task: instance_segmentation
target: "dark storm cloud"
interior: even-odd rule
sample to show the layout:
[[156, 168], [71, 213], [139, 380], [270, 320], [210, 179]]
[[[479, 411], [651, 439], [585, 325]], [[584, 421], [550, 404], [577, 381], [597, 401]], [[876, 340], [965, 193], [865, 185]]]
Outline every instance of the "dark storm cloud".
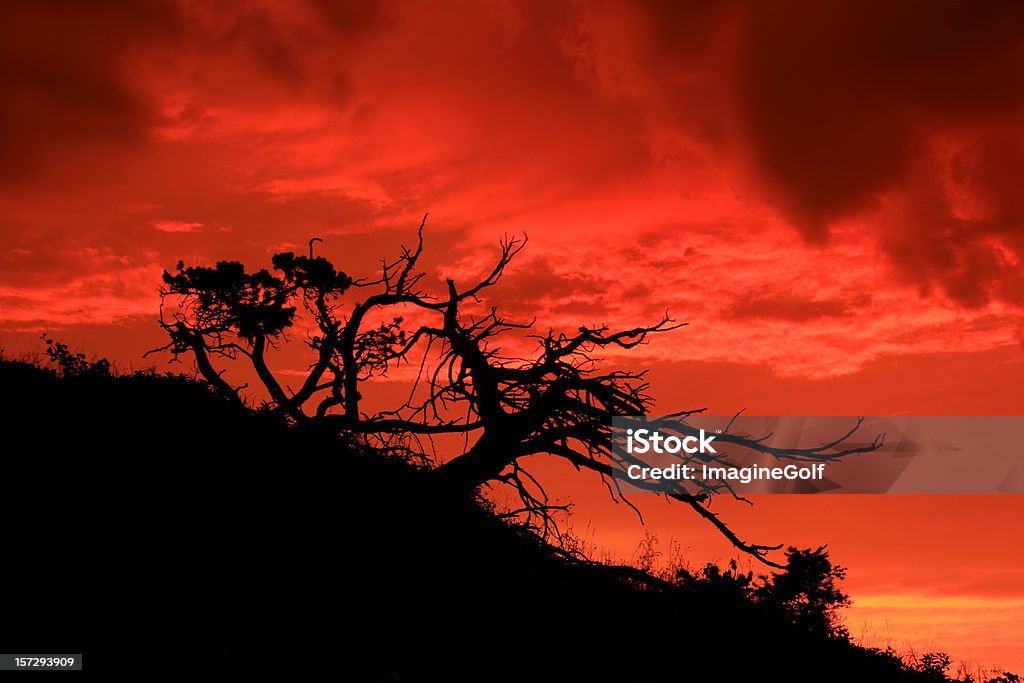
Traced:
[[19, 179], [38, 171], [73, 147], [93, 143], [121, 145], [137, 143], [145, 138], [155, 115], [133, 85], [123, 63], [133, 50], [176, 35], [181, 27], [179, 10], [168, 3], [150, 1], [134, 3], [102, 2], [6, 2], [0, 5], [0, 84], [4, 103], [0, 111], [0, 181]]
[[[187, 82], [189, 69], [199, 72], [232, 54], [235, 77], [224, 89], [266, 91], [250, 74], [259, 71], [279, 85], [296, 92], [313, 88], [321, 98], [341, 102], [349, 96], [352, 86], [342, 58], [361, 38], [387, 24], [379, 3], [314, 1], [307, 4], [259, 5], [172, 2], [163, 0], [78, 2], [60, 0], [53, 2], [7, 2], [0, 5], [0, 84], [4, 101], [0, 113], [0, 182], [28, 181], [64, 165], [95, 165], [100, 158], [116, 166], [118, 155], [152, 139], [154, 128], [168, 119], [160, 104], [162, 72], [180, 70], [177, 75]], [[203, 111], [176, 112], [174, 117], [203, 117]]]
[[[942, 291], [963, 306], [980, 306], [993, 299], [1024, 303], [1020, 261], [1024, 254], [1024, 214], [1019, 183], [1024, 166], [1021, 123], [1024, 94], [1024, 6], [1017, 3], [912, 2], [908, 3], [845, 2], [824, 4], [778, 3], [752, 5], [741, 70], [742, 112], [759, 175], [799, 230], [811, 241], [825, 240], [830, 223], [868, 210], [866, 221], [879, 227], [879, 244], [897, 269], [927, 291]], [[870, 214], [880, 196], [889, 195], [881, 216]]]
[[704, 139], [717, 144], [732, 171], [748, 178], [758, 194], [779, 210], [810, 244], [828, 241], [833, 225], [852, 219], [871, 235], [902, 278], [920, 286], [922, 292], [942, 292], [964, 306], [978, 306], [995, 299], [1024, 303], [1024, 213], [1019, 186], [1024, 159], [1024, 5], [1005, 2], [978, 3], [913, 1], [901, 2], [838, 0], [821, 3], [792, 2], [648, 3], [639, 8], [647, 42], [636, 50], [636, 77], [653, 74], [644, 96], [649, 103], [659, 101], [658, 87], [672, 91], [660, 116], [683, 131], [707, 131]]
[[780, 2], [751, 4], [741, 54], [740, 87], [742, 112], [756, 164], [782, 204], [809, 238], [820, 238], [830, 222], [871, 204], [876, 193], [902, 181], [912, 159], [921, 152], [929, 133], [938, 127], [972, 124], [1018, 114], [1024, 100], [1023, 5], [1007, 3], [906, 2], [849, 2], [819, 3]]

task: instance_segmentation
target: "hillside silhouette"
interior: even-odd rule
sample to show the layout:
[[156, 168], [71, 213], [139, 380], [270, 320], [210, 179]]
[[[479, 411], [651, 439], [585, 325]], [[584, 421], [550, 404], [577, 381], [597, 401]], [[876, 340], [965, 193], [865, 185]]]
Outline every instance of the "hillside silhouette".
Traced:
[[0, 361], [0, 383], [6, 390], [3, 503], [5, 592], [1, 641], [9, 652], [83, 652], [86, 671], [127, 671], [145, 680], [169, 679], [410, 681], [938, 681], [943, 675], [910, 670], [893, 654], [856, 647], [836, 630], [808, 628], [738, 591], [735, 576], [712, 572], [657, 589], [594, 565], [570, 561], [524, 530], [507, 525], [475, 498], [447, 496], [415, 466], [347, 442], [336, 434], [287, 425], [279, 415], [257, 411], [218, 396], [204, 384], [184, 377], [143, 373], [119, 376], [85, 362], [63, 374], [22, 362]]

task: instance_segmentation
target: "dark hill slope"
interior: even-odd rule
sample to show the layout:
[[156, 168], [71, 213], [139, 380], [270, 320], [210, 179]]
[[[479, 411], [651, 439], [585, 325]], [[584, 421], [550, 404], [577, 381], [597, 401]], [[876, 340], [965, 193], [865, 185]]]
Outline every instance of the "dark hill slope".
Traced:
[[87, 671], [122, 671], [139, 679], [489, 681], [870, 681], [931, 680], [903, 670], [896, 660], [840, 642], [801, 635], [750, 603], [697, 587], [666, 594], [632, 587], [596, 568], [567, 564], [530, 537], [507, 527], [470, 500], [452, 500], [435, 492], [421, 472], [346, 446], [337, 438], [289, 429], [272, 418], [217, 400], [200, 385], [182, 378], [147, 375], [63, 378], [24, 363], [0, 362], [0, 383], [6, 396], [2, 474], [3, 582], [0, 641], [5, 652], [84, 652]]

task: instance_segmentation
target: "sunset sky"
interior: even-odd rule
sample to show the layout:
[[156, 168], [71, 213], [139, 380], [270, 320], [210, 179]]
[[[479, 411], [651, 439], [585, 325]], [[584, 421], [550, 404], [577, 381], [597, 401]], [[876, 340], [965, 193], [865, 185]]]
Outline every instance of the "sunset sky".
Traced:
[[[229, 258], [264, 267], [272, 253], [324, 237], [320, 251], [353, 275], [370, 275], [378, 261], [413, 239], [422, 214], [429, 211], [425, 264], [431, 277], [473, 278], [485, 271], [503, 234], [528, 233], [530, 242], [493, 297], [510, 317], [570, 331], [582, 324], [632, 325], [656, 321], [666, 310], [690, 325], [614, 361], [649, 368], [658, 410], [707, 407], [711, 414], [820, 415], [1020, 415], [1024, 353], [1024, 4], [935, 2], [663, 2], [291, 2], [10, 2], [0, 4], [0, 345], [8, 357], [33, 352], [43, 331], [126, 367], [145, 367], [141, 354], [160, 343], [157, 288], [163, 268]], [[762, 497], [753, 509], [723, 502], [738, 530], [753, 540], [831, 547], [834, 560], [850, 568], [851, 630], [871, 644], [946, 650], [957, 658], [1024, 672], [1024, 497]], [[580, 503], [572, 524], [596, 542], [628, 557], [644, 532], [632, 515], [566, 474], [561, 492]], [[687, 511], [645, 501], [651, 533], [681, 542], [693, 564], [732, 557], [727, 545]]]

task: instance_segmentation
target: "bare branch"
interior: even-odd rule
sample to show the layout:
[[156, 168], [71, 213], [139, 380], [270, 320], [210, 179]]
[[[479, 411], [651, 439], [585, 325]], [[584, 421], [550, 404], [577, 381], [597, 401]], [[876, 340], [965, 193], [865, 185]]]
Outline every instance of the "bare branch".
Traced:
[[[450, 278], [441, 292], [427, 293], [421, 268], [427, 213], [417, 228], [415, 247], [403, 247], [395, 260], [382, 260], [377, 278], [352, 278], [313, 251], [319, 237], [310, 238], [308, 256], [289, 252], [273, 255], [273, 270], [246, 271], [241, 263], [222, 261], [211, 267], [187, 267], [182, 263], [164, 275], [160, 322], [170, 341], [156, 351], [193, 356], [198, 373], [219, 392], [239, 402], [241, 387], [231, 387], [221, 366], [240, 359], [254, 371], [270, 400], [269, 406], [295, 422], [309, 422], [351, 437], [355, 441], [431, 468], [430, 476], [453, 493], [475, 496], [484, 485], [509, 486], [520, 502], [504, 518], [517, 520], [545, 539], [561, 538], [556, 519], [568, 506], [551, 502], [544, 482], [523, 467], [524, 458], [554, 457], [598, 476], [613, 499], [641, 513], [620, 487], [626, 468], [640, 461], [613, 450], [613, 417], [647, 415], [652, 404], [645, 372], [602, 370], [601, 350], [631, 350], [648, 342], [652, 336], [685, 327], [666, 313], [653, 324], [615, 330], [606, 325], [582, 326], [570, 333], [549, 329], [545, 334], [528, 334], [536, 321], [513, 322], [480, 299], [527, 244], [527, 236], [505, 236], [499, 243], [498, 256], [484, 277], [464, 288]], [[767, 555], [778, 547], [744, 542], [709, 506], [719, 493], [742, 500], [727, 482], [688, 490], [681, 484], [667, 490], [633, 480], [630, 485], [661, 493], [690, 506], [738, 549], [771, 566], [778, 566]], [[781, 458], [822, 461], [873, 451], [881, 445], [884, 434], [868, 444], [850, 444], [862, 419], [846, 433], [818, 447], [795, 449], [767, 445], [767, 435], [758, 438], [731, 433], [732, 420], [717, 441]], [[369, 415], [362, 408], [366, 384], [385, 376], [423, 350], [408, 396]], [[305, 343], [312, 355], [294, 392], [271, 370], [275, 350], [286, 344], [299, 319], [306, 321]], [[702, 410], [677, 412], [653, 424], [688, 436], [700, 431], [685, 421]], [[496, 342], [507, 332], [536, 344], [532, 351], [505, 355]], [[459, 443], [442, 457], [436, 457], [436, 442]], [[174, 312], [165, 315], [163, 301], [176, 296]], [[362, 296], [354, 300], [345, 298], [351, 288]], [[725, 462], [712, 454], [708, 462]]]

